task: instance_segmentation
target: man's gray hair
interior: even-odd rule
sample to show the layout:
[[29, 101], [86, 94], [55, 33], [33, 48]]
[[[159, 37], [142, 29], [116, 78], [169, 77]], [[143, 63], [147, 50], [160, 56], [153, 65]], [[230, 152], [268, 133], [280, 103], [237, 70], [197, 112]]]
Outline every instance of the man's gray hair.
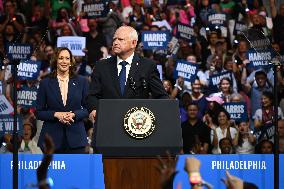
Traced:
[[138, 40], [138, 34], [136, 30], [134, 28], [130, 27], [131, 29], [131, 31], [129, 35], [130, 35], [130, 39], [133, 40], [139, 41]]

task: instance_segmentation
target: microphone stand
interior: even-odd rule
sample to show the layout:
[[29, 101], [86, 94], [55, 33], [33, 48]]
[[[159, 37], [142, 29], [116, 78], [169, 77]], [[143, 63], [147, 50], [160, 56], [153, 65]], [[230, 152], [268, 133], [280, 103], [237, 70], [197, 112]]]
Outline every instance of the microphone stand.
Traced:
[[13, 105], [14, 109], [13, 122], [13, 189], [18, 189], [18, 141], [17, 122], [17, 67], [20, 61], [18, 60], [13, 60], [12, 63], [12, 65], [14, 65], [12, 70], [13, 70], [13, 91]]

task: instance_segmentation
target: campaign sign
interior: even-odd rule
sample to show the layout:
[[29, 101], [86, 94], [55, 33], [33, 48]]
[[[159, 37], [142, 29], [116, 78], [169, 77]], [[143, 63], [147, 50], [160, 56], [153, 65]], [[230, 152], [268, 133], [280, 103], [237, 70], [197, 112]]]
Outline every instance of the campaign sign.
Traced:
[[271, 123], [267, 123], [269, 124], [265, 124], [259, 128], [258, 128], [254, 130], [254, 134], [256, 138], [258, 143], [263, 140], [271, 140], [269, 141], [274, 142], [275, 130], [275, 125]]
[[98, 1], [93, 2], [95, 3], [87, 4], [83, 4], [82, 7], [82, 11], [87, 14], [87, 18], [95, 18], [106, 17], [109, 11], [107, 4], [107, 1], [100, 0]]
[[[47, 177], [53, 179], [53, 184], [52, 189], [69, 189], [73, 188], [84, 189], [105, 189], [102, 158], [102, 154], [71, 154], [65, 155], [59, 154], [55, 154], [52, 161], [49, 166], [48, 170]], [[25, 188], [29, 188], [37, 184], [36, 172], [42, 161], [43, 155], [35, 154], [19, 154], [19, 158], [18, 162], [19, 168], [18, 172], [19, 176], [18, 188], [24, 189]], [[0, 156], [0, 162], [1, 166], [0, 175], [0, 188], [5, 188], [9, 189], [12, 188], [12, 179], [13, 159], [12, 154], [4, 154]]]
[[169, 43], [170, 36], [168, 31], [154, 31], [156, 32], [149, 31], [146, 31], [142, 32], [142, 37], [143, 49], [167, 49], [168, 41]]
[[258, 50], [270, 49], [271, 47], [271, 43], [269, 39], [265, 36], [263, 32], [258, 29], [251, 28], [244, 32], [245, 36], [250, 44], [251, 48]]
[[247, 23], [246, 25], [244, 22], [236, 21], [235, 24], [233, 32], [234, 35], [238, 35], [242, 33], [248, 29]]
[[[0, 115], [0, 136], [2, 136], [6, 133], [11, 133], [11, 134], [13, 133], [13, 129], [14, 121], [13, 115]], [[23, 129], [22, 128], [23, 124], [22, 117], [18, 115], [17, 118], [17, 129], [18, 133], [22, 134]]]
[[226, 189], [225, 184], [220, 180], [226, 178], [226, 170], [232, 175], [237, 177], [247, 182], [257, 185], [259, 189], [265, 189], [274, 187], [274, 158], [273, 154], [254, 154], [248, 155], [244, 154], [240, 155], [236, 154], [230, 155], [180, 155], [176, 167], [177, 173], [174, 179], [174, 189], [178, 189], [178, 185], [182, 185], [182, 188], [191, 188], [189, 181], [188, 173], [184, 169], [187, 156], [188, 157], [193, 157], [199, 160], [201, 164], [200, 169], [201, 176], [203, 180], [210, 184], [213, 188], [220, 189]]
[[210, 26], [225, 26], [226, 24], [226, 14], [216, 13], [212, 14], [209, 14], [208, 17], [208, 22]]
[[86, 47], [86, 39], [85, 37], [69, 36], [65, 36], [63, 37], [58, 37], [57, 40], [57, 47], [66, 47], [70, 49], [74, 57], [75, 56], [85, 56], [85, 54], [82, 50]]
[[18, 66], [18, 79], [21, 80], [37, 80], [37, 79], [39, 75], [41, 66], [41, 62], [40, 61], [26, 60], [24, 61], [20, 61], [20, 64]]
[[222, 72], [218, 74], [214, 74], [210, 76], [209, 77], [209, 88], [213, 89], [214, 90], [218, 91], [218, 86], [220, 82], [221, 79], [225, 77], [228, 77], [232, 82], [232, 72], [228, 71], [224, 71], [226, 72]]
[[284, 188], [284, 181], [283, 183], [284, 177], [284, 168], [283, 170], [284, 164], [284, 154], [279, 154], [279, 188]]
[[227, 111], [230, 115], [231, 119], [235, 120], [236, 122], [247, 121], [248, 117], [247, 108], [245, 103], [243, 102], [229, 102], [231, 103], [227, 103], [223, 104], [223, 106]]
[[176, 32], [177, 38], [187, 39], [186, 40], [192, 43], [195, 43], [195, 37], [194, 30], [191, 26], [179, 23], [177, 26], [177, 32], [176, 30], [177, 34]]
[[0, 94], [0, 115], [4, 115], [12, 113], [14, 110], [14, 109], [5, 96]]
[[174, 72], [174, 78], [182, 77], [186, 80], [184, 81], [193, 82], [194, 82], [195, 79], [197, 74], [199, 65], [197, 64], [191, 63], [186, 61], [178, 60], [176, 64], [176, 66]]
[[30, 88], [26, 86], [25, 86], [21, 88], [17, 91], [17, 103], [19, 106], [28, 107], [26, 108], [34, 107], [36, 106], [37, 94], [37, 88], [35, 87]]
[[256, 51], [253, 49], [249, 49], [247, 53], [247, 56], [250, 62], [247, 66], [250, 68], [261, 69], [259, 68], [266, 69], [272, 67], [271, 62], [274, 55], [274, 53], [270, 50], [260, 50]]
[[7, 55], [10, 61], [13, 60], [24, 60], [29, 59], [32, 53], [32, 46], [29, 44], [12, 43], [8, 43], [7, 46]]

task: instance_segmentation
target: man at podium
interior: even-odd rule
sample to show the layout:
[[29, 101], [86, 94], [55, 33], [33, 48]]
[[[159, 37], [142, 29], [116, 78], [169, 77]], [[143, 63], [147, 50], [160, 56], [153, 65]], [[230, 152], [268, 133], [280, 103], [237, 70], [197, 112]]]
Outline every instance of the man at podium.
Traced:
[[122, 26], [117, 29], [114, 35], [113, 40], [112, 51], [116, 54], [108, 59], [101, 60], [95, 65], [95, 69], [93, 74], [89, 92], [87, 99], [88, 105], [88, 109], [90, 113], [90, 119], [94, 122], [96, 115], [96, 110], [99, 99], [137, 99], [158, 98], [163, 99], [168, 98], [168, 96], [159, 77], [159, 73], [154, 62], [151, 60], [140, 56], [134, 52], [137, 44], [138, 38], [137, 32], [133, 27], [127, 26]]

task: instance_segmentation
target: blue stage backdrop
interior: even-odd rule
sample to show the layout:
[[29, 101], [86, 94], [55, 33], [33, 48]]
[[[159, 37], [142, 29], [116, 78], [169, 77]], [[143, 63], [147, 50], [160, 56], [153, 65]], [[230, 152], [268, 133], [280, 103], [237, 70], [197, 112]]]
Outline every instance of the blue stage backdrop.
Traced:
[[284, 179], [284, 168], [283, 170], [284, 164], [284, 154], [280, 154], [279, 157], [279, 174], [280, 172], [279, 181], [279, 188], [282, 189], [284, 188], [284, 181], [283, 183]]
[[174, 180], [174, 189], [176, 189], [179, 182], [182, 186], [182, 188], [191, 188], [189, 182], [188, 174], [184, 170], [185, 161], [186, 157], [195, 157], [201, 161], [201, 165], [200, 170], [203, 180], [213, 185], [214, 189], [224, 189], [226, 188], [220, 178], [226, 178], [225, 172], [228, 170], [230, 174], [238, 177], [244, 180], [244, 181], [251, 182], [257, 185], [259, 189], [263, 189], [274, 188], [274, 155], [263, 155], [253, 154], [251, 155], [180, 155], [177, 164], [177, 168], [178, 172]]
[[[54, 185], [51, 189], [69, 189], [73, 188], [80, 189], [105, 189], [103, 170], [102, 155], [82, 155], [76, 154], [64, 155], [58, 154], [53, 156], [53, 160], [49, 167], [48, 173], [48, 177], [52, 178]], [[19, 154], [19, 188], [24, 189], [32, 188], [28, 186], [30, 186], [37, 183], [36, 176], [36, 170], [40, 163], [42, 159], [43, 155], [35, 155]], [[2, 154], [0, 157], [0, 189], [12, 189], [12, 154]]]

